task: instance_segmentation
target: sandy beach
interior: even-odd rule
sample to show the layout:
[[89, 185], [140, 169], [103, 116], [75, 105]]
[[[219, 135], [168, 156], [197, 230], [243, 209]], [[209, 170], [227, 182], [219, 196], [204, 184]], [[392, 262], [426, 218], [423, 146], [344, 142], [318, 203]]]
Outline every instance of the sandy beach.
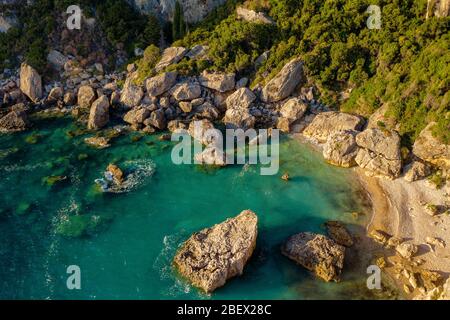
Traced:
[[[409, 182], [402, 177], [394, 180], [367, 176], [363, 169], [357, 168], [355, 171], [372, 202], [373, 214], [367, 227], [368, 234], [374, 230], [382, 231], [391, 236], [396, 237], [407, 243], [418, 245], [418, 252], [413, 256], [413, 261], [420, 261], [420, 268], [438, 272], [446, 279], [450, 274], [450, 233], [448, 229], [450, 225], [450, 215], [442, 213], [432, 216], [427, 213], [426, 204], [446, 205], [450, 203], [449, 189], [448, 185], [439, 190], [435, 189], [425, 180]], [[392, 250], [384, 250], [387, 263], [385, 270], [392, 279], [401, 287], [407, 283], [407, 279], [399, 277], [395, 267], [401, 266], [404, 261]], [[413, 298], [421, 294], [418, 290], [414, 290], [406, 295]], [[438, 239], [444, 246], [427, 243], [431, 239]]]
[[[412, 182], [406, 181], [403, 176], [393, 180], [382, 177], [372, 176], [362, 168], [356, 167], [351, 169], [354, 173], [366, 192], [372, 207], [372, 214], [367, 225], [366, 230], [368, 235], [374, 230], [380, 231], [391, 237], [400, 238], [402, 242], [416, 245], [419, 249], [410, 261], [399, 257], [394, 248], [383, 248], [367, 238], [362, 245], [376, 257], [383, 257], [386, 262], [383, 271], [388, 278], [388, 282], [395, 284], [406, 298], [423, 297], [424, 293], [420, 288], [412, 288], [409, 281], [400, 272], [406, 269], [413, 272], [424, 270], [434, 271], [440, 274], [444, 280], [450, 278], [450, 214], [442, 213], [431, 216], [426, 209], [427, 204], [450, 207], [450, 187], [448, 183], [442, 189], [437, 189], [429, 183], [426, 179]], [[300, 133], [295, 133], [293, 137], [301, 142], [309, 144], [318, 152], [322, 152], [323, 146], [305, 137]], [[438, 245], [427, 243], [432, 239], [436, 239], [442, 244]], [[409, 286], [410, 292], [404, 292], [405, 285]]]

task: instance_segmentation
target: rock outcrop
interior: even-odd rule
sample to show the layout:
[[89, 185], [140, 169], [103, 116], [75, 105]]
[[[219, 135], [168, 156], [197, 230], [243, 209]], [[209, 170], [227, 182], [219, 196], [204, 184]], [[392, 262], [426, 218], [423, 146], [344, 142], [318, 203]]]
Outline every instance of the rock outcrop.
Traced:
[[[185, 21], [189, 23], [195, 23], [201, 21], [209, 13], [218, 6], [224, 4], [227, 0], [178, 0], [182, 7]], [[156, 15], [163, 20], [170, 20], [173, 16], [176, 0], [126, 0], [134, 5], [137, 9], [144, 13], [150, 13]]]
[[141, 101], [144, 95], [144, 91], [143, 91], [142, 87], [133, 84], [131, 78], [128, 78], [125, 83], [124, 88], [121, 95], [120, 101], [124, 106], [128, 108], [132, 108], [140, 104]]
[[192, 235], [181, 247], [174, 258], [174, 263], [180, 274], [186, 278], [195, 286], [209, 293], [224, 285], [228, 279], [242, 274], [245, 265], [251, 256], [256, 246], [257, 232], [257, 224], [258, 220], [256, 214], [249, 210], [242, 212], [234, 218], [225, 221], [210, 228], [204, 229]]
[[238, 129], [236, 128], [241, 128], [245, 130], [254, 127], [256, 120], [254, 116], [250, 114], [249, 109], [250, 106], [256, 98], [256, 97], [250, 89], [246, 88], [242, 88], [237, 90], [231, 95], [226, 99], [227, 110], [224, 117], [223, 122], [226, 124], [227, 128]]
[[178, 101], [190, 101], [195, 99], [201, 96], [201, 91], [202, 93], [201, 86], [197, 83], [193, 83], [186, 82], [175, 85], [171, 91], [172, 96]]
[[177, 73], [175, 72], [167, 72], [151, 78], [149, 78], [145, 81], [145, 85], [147, 90], [147, 93], [151, 96], [152, 96], [156, 97], [161, 95], [170, 89], [175, 85], [177, 77]]
[[107, 96], [103, 95], [96, 100], [92, 105], [90, 111], [88, 123], [88, 128], [90, 129], [97, 130], [102, 128], [108, 124], [109, 120], [109, 100]]
[[258, 12], [244, 8], [244, 7], [239, 6], [238, 8], [237, 6], [236, 13], [238, 18], [246, 21], [254, 23], [269, 24], [274, 24], [274, 21], [268, 16], [264, 13], [262, 12]]
[[7, 133], [12, 132], [16, 132], [25, 130], [29, 127], [29, 123], [27, 115], [25, 110], [25, 106], [22, 104], [11, 107], [12, 110], [0, 119], [0, 132]]
[[280, 72], [271, 80], [265, 85], [262, 91], [261, 99], [265, 102], [268, 103], [280, 101], [290, 96], [303, 79], [303, 62], [299, 59], [294, 59], [284, 66]]
[[83, 85], [85, 86], [81, 86], [78, 90], [78, 105], [82, 108], [89, 108], [95, 100], [96, 98], [96, 94], [92, 87], [88, 85]]
[[166, 49], [165, 49], [160, 60], [155, 67], [155, 71], [158, 72], [162, 71], [165, 68], [173, 64], [177, 63], [184, 57], [187, 52], [187, 49], [183, 47], [170, 47]]
[[235, 74], [227, 74], [223, 73], [209, 72], [205, 70], [199, 78], [200, 83], [202, 86], [222, 93], [233, 90], [235, 87]]
[[419, 135], [415, 141], [413, 148], [413, 153], [419, 158], [425, 161], [433, 164], [440, 167], [450, 170], [450, 146], [443, 143], [432, 134], [432, 129], [437, 123], [431, 122]]
[[396, 178], [400, 176], [401, 172], [402, 164], [400, 148], [400, 136], [396, 131], [392, 131], [372, 128], [374, 129], [368, 129], [360, 133], [356, 136], [356, 143], [360, 148], [355, 159], [356, 163], [361, 167], [371, 172], [376, 175], [380, 175], [392, 178]]
[[333, 165], [348, 168], [356, 165], [355, 158], [358, 152], [358, 148], [355, 137], [357, 133], [357, 131], [347, 130], [345, 131], [340, 131], [336, 132], [330, 136], [324, 146], [323, 151], [323, 156], [327, 162]]
[[364, 121], [361, 117], [345, 113], [333, 111], [319, 113], [313, 120], [306, 128], [303, 133], [307, 137], [315, 139], [321, 143], [325, 143], [332, 134], [339, 131], [345, 131], [347, 130], [358, 131], [363, 127]]
[[128, 123], [132, 125], [136, 125], [144, 123], [144, 122], [150, 115], [151, 111], [147, 107], [143, 106], [137, 106], [139, 107], [135, 107], [129, 111], [125, 114], [123, 120]]
[[411, 182], [423, 179], [430, 175], [432, 172], [431, 167], [426, 164], [422, 162], [418, 161], [414, 161], [410, 166], [406, 172], [404, 177], [406, 181]]
[[291, 98], [286, 101], [282, 106], [280, 110], [280, 116], [277, 121], [277, 128], [284, 132], [289, 133], [291, 129], [291, 125], [298, 120], [300, 120], [308, 109], [308, 106], [299, 99], [297, 98]]
[[42, 98], [42, 81], [41, 77], [36, 70], [32, 67], [25, 63], [22, 63], [20, 70], [20, 89], [31, 101], [36, 102]]
[[345, 251], [345, 247], [335, 243], [334, 241], [322, 235], [308, 232], [304, 232], [291, 236], [281, 249], [283, 254], [314, 273], [318, 277], [328, 282], [331, 281], [339, 281], [341, 272], [344, 264]]

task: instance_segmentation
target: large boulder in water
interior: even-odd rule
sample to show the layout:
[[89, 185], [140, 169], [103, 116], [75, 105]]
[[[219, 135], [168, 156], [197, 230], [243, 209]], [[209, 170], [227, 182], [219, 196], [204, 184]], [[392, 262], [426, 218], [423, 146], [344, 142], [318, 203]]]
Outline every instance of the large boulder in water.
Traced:
[[435, 122], [431, 122], [419, 135], [416, 140], [413, 146], [413, 153], [419, 158], [440, 167], [450, 170], [450, 145], [444, 143], [434, 136], [432, 132], [433, 129], [436, 124]]
[[96, 130], [102, 128], [108, 124], [109, 120], [109, 100], [107, 96], [103, 95], [96, 100], [92, 105], [90, 111], [88, 123], [88, 128]]
[[286, 98], [291, 95], [302, 80], [303, 76], [303, 62], [299, 59], [294, 59], [284, 66], [280, 72], [271, 80], [263, 87], [261, 99], [268, 103], [280, 101]]
[[41, 77], [37, 71], [32, 67], [25, 63], [22, 63], [20, 70], [20, 88], [23, 93], [30, 98], [31, 101], [36, 102], [42, 98], [42, 81]]
[[344, 265], [345, 247], [335, 243], [334, 241], [322, 235], [308, 232], [304, 232], [291, 236], [281, 249], [283, 254], [314, 273], [318, 277], [328, 282], [333, 281], [339, 282], [341, 272]]
[[29, 123], [24, 104], [19, 104], [12, 107], [10, 112], [0, 119], [0, 132], [6, 132], [4, 133], [21, 131], [25, 130], [29, 127]]
[[256, 214], [249, 210], [245, 210], [235, 217], [227, 220], [210, 228], [204, 229], [194, 234], [181, 246], [174, 259], [174, 263], [181, 275], [188, 279], [193, 285], [209, 293], [224, 285], [228, 279], [242, 274], [246, 264], [255, 249], [257, 236], [257, 224], [258, 220]]
[[361, 117], [354, 115], [333, 111], [328, 112], [324, 112], [317, 115], [313, 120], [306, 128], [302, 133], [307, 137], [315, 139], [321, 143], [325, 143], [332, 134], [339, 131], [351, 130], [358, 131], [363, 127], [364, 121]]

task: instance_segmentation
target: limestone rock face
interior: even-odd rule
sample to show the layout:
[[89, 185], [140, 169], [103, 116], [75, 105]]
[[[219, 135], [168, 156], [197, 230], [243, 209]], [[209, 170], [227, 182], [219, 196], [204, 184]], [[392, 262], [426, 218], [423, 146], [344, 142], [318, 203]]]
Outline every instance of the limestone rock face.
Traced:
[[162, 55], [161, 59], [155, 67], [155, 71], [158, 72], [171, 65], [177, 63], [184, 57], [188, 50], [186, 48], [182, 47], [170, 47], [166, 49], [165, 49]]
[[4, 116], [0, 120], [0, 132], [8, 133], [9, 132], [16, 132], [25, 130], [29, 127], [29, 123], [27, 115], [25, 110], [23, 104], [19, 104], [20, 107], [13, 106], [11, 111]]
[[368, 129], [360, 133], [356, 137], [356, 142], [360, 148], [355, 159], [356, 163], [361, 167], [374, 173], [374, 174], [386, 176], [392, 178], [397, 178], [401, 173], [402, 162], [400, 148], [400, 137], [396, 131], [392, 131], [377, 129]]
[[36, 70], [32, 67], [25, 63], [22, 63], [20, 70], [20, 88], [23, 93], [30, 98], [31, 101], [36, 102], [42, 98], [42, 81], [41, 77]]
[[139, 106], [132, 109], [125, 114], [123, 120], [128, 123], [132, 125], [142, 124], [150, 115], [150, 109], [143, 106]]
[[[178, 0], [182, 7], [186, 22], [191, 23], [195, 23], [201, 20], [211, 11], [218, 6], [224, 4], [226, 0]], [[164, 20], [170, 20], [174, 12], [176, 0], [126, 0], [134, 5], [137, 9], [144, 13], [149, 13], [157, 15], [160, 18]]]
[[360, 147], [365, 148], [382, 155], [387, 159], [392, 159], [397, 160], [401, 158], [400, 145], [400, 138], [399, 134], [395, 131], [391, 131], [373, 128], [365, 130], [356, 136], [356, 142]]
[[240, 19], [250, 22], [254, 23], [269, 24], [274, 24], [274, 21], [264, 13], [262, 12], [256, 12], [252, 10], [247, 9], [243, 7], [238, 7], [236, 10], [237, 17]]
[[308, 232], [304, 232], [291, 236], [281, 249], [283, 254], [314, 273], [318, 277], [328, 282], [331, 281], [339, 281], [340, 276], [344, 263], [345, 251], [345, 247], [335, 243], [334, 241], [322, 235]]
[[298, 120], [302, 118], [308, 108], [308, 106], [299, 99], [297, 98], [291, 98], [284, 103], [280, 110], [280, 113], [282, 117], [289, 119], [293, 122]]
[[324, 146], [323, 151], [323, 155], [326, 161], [331, 164], [342, 167], [348, 168], [356, 165], [355, 158], [358, 152], [358, 148], [355, 137], [357, 133], [356, 131], [348, 130], [344, 131], [340, 131], [336, 132], [330, 136]]
[[88, 128], [96, 130], [106, 126], [109, 121], [109, 100], [107, 96], [104, 95], [95, 100], [91, 107], [88, 123]]
[[358, 131], [363, 127], [364, 121], [361, 117], [345, 113], [338, 112], [334, 111], [319, 113], [313, 120], [306, 128], [303, 133], [307, 137], [316, 139], [318, 142], [323, 143], [327, 141], [330, 135], [336, 132], [349, 130]]
[[450, 146], [443, 143], [436, 138], [432, 134], [432, 130], [436, 123], [432, 122], [420, 133], [415, 142], [413, 146], [413, 153], [419, 158], [423, 160], [443, 168], [450, 170]]
[[284, 66], [280, 72], [271, 80], [265, 85], [262, 91], [261, 99], [267, 103], [276, 102], [284, 99], [291, 95], [297, 86], [299, 85], [303, 78], [303, 65], [302, 61], [298, 59], [294, 59]]
[[145, 83], [147, 91], [150, 96], [152, 96], [156, 97], [161, 95], [170, 89], [175, 84], [177, 77], [177, 73], [175, 72], [166, 72], [168, 73], [163, 73], [160, 75], [150, 78], [147, 79]]
[[201, 75], [199, 79], [202, 86], [210, 89], [218, 91], [222, 93], [235, 89], [235, 74], [229, 74], [221, 73], [209, 72], [205, 70]]
[[227, 109], [234, 108], [249, 108], [251, 104], [255, 101], [256, 97], [252, 91], [250, 89], [246, 88], [241, 88], [237, 90], [234, 93], [227, 97], [226, 102]]
[[120, 101], [124, 106], [128, 108], [132, 108], [138, 105], [141, 101], [144, 95], [144, 93], [143, 89], [139, 86], [132, 84], [131, 79], [132, 78], [130, 78], [126, 80], [123, 91], [121, 95]]
[[419, 161], [414, 161], [407, 171], [404, 177], [406, 181], [411, 182], [423, 179], [430, 175], [431, 173], [431, 168], [426, 164]]
[[190, 101], [195, 99], [201, 96], [201, 88], [199, 84], [195, 83], [189, 83], [185, 82], [177, 85], [173, 88], [171, 92], [173, 97], [178, 101]]
[[256, 214], [249, 210], [242, 212], [234, 218], [225, 221], [210, 228], [204, 229], [194, 234], [181, 246], [174, 259], [174, 263], [181, 275], [188, 279], [193, 285], [200, 288], [206, 292], [211, 292], [225, 284], [228, 279], [242, 274], [245, 265], [251, 256], [256, 246], [257, 232], [257, 224], [258, 220]]
[[82, 108], [89, 108], [95, 100], [96, 98], [96, 94], [92, 87], [88, 85], [84, 85], [86, 86], [81, 86], [78, 91], [78, 105]]

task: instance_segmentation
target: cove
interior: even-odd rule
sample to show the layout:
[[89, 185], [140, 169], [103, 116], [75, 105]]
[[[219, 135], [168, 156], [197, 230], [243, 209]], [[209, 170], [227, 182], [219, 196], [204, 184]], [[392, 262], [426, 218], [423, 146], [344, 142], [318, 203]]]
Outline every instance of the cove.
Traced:
[[[72, 120], [63, 118], [37, 121], [32, 131], [0, 136], [0, 235], [0, 299], [272, 299], [304, 299], [317, 298], [336, 299], [361, 298], [371, 294], [366, 287], [366, 262], [353, 266], [345, 266], [342, 283], [325, 283], [314, 278], [306, 271], [280, 254], [280, 246], [287, 237], [300, 231], [326, 232], [321, 224], [331, 219], [347, 222], [352, 230], [363, 229], [365, 219], [355, 220], [351, 212], [369, 213], [370, 209], [365, 204], [361, 189], [349, 170], [332, 167], [324, 162], [320, 154], [295, 140], [285, 137], [280, 139], [280, 175], [261, 177], [258, 165], [234, 165], [219, 169], [201, 167], [197, 165], [174, 165], [170, 159], [173, 142], [159, 141], [158, 136], [129, 133], [114, 139], [110, 148], [98, 150], [88, 146], [82, 141], [93, 134], [83, 132]], [[252, 209], [259, 216], [259, 231], [257, 247], [242, 276], [232, 280], [211, 295], [206, 295], [191, 286], [177, 275], [172, 265], [172, 259], [179, 245], [194, 232], [234, 216], [246, 209]], [[116, 193], [101, 192], [95, 182], [101, 176], [109, 163], [114, 163], [127, 170], [141, 170], [126, 192]], [[86, 233], [73, 237], [62, 236], [57, 230], [63, 218], [77, 215], [87, 218], [79, 224], [102, 220], [102, 224]], [[66, 286], [67, 275], [66, 270], [69, 265], [79, 266], [81, 271], [81, 290], [68, 290]], [[287, 182], [279, 178], [283, 172], [289, 172], [291, 180]], [[68, 177], [53, 184], [54, 180], [47, 177]]]

